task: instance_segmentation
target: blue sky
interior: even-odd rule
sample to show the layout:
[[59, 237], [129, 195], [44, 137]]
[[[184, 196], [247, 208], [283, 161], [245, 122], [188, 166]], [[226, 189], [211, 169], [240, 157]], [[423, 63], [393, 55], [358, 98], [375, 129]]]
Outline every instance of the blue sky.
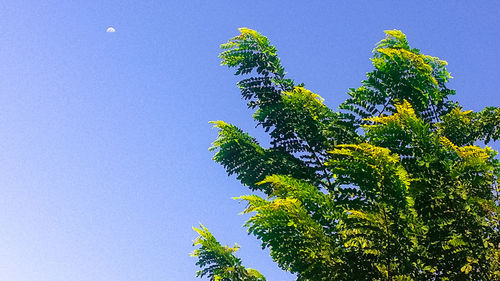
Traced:
[[[271, 280], [293, 280], [293, 276], [280, 271], [254, 239], [241, 226], [247, 217], [237, 214], [245, 207], [230, 198], [248, 193], [237, 181], [211, 160], [212, 154], [207, 149], [217, 135], [207, 121], [221, 119], [239, 126], [254, 135], [261, 136], [237, 90], [232, 72], [219, 65], [218, 46], [237, 33], [238, 26], [253, 28], [268, 36], [277, 48], [289, 76], [325, 98], [328, 105], [335, 107], [345, 99], [347, 88], [357, 87], [370, 69], [371, 48], [384, 36], [383, 29], [401, 29], [406, 33], [411, 44], [426, 53], [448, 61], [453, 80], [449, 86], [457, 90], [456, 99], [467, 109], [479, 110], [486, 106], [500, 106], [498, 87], [498, 69], [500, 65], [500, 5], [495, 1], [316, 1], [7, 1], [0, 3], [0, 160], [0, 280], [75, 280], [195, 280], [195, 260], [189, 257], [195, 235], [191, 228], [202, 222], [224, 243], [239, 243], [244, 264], [258, 269]], [[116, 33], [105, 33], [110, 25], [116, 29]]]

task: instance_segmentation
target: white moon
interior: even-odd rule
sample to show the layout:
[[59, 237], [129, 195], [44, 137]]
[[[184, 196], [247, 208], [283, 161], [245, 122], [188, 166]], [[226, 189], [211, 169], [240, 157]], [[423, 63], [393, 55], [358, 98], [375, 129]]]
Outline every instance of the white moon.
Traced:
[[114, 33], [116, 31], [115, 28], [112, 27], [108, 27], [106, 30], [107, 33]]

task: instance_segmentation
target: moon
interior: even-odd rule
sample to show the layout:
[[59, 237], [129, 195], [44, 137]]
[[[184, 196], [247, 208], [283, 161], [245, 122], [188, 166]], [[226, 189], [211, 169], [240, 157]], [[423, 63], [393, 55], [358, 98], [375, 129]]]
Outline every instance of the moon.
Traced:
[[106, 30], [107, 33], [114, 33], [116, 31], [114, 27], [108, 27]]

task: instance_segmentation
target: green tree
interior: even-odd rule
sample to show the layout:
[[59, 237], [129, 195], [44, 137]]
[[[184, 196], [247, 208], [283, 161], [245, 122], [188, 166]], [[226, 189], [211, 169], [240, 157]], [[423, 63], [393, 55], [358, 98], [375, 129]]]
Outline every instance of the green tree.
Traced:
[[[283, 269], [296, 274], [299, 280], [500, 280], [499, 187], [500, 164], [493, 149], [484, 145], [500, 136], [500, 108], [489, 107], [480, 112], [465, 111], [449, 98], [456, 93], [445, 85], [451, 77], [443, 60], [423, 54], [410, 46], [404, 34], [397, 30], [386, 31], [386, 37], [375, 46], [372, 61], [374, 68], [361, 83], [361, 87], [350, 89], [347, 100], [335, 111], [324, 105], [322, 98], [287, 78], [276, 51], [267, 38], [253, 30], [240, 28], [241, 34], [222, 45], [222, 64], [236, 69], [236, 75], [246, 75], [237, 85], [249, 107], [255, 110], [253, 117], [270, 136], [270, 148], [264, 148], [253, 138], [235, 126], [221, 121], [212, 122], [220, 131], [211, 149], [215, 152], [214, 159], [252, 191], [261, 191], [256, 194], [237, 198], [247, 203], [246, 213], [252, 214], [245, 226], [269, 250], [274, 261]], [[197, 275], [212, 280], [266, 280], [257, 270], [245, 268], [234, 253], [238, 249], [220, 245], [203, 225], [194, 244], [201, 246], [193, 252], [201, 269]]]

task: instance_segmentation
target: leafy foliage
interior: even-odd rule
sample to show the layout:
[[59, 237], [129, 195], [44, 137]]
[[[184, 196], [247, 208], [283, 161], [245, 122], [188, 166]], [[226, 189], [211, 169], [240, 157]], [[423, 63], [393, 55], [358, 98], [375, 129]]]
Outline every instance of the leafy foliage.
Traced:
[[191, 256], [198, 257], [197, 265], [204, 268], [196, 273], [198, 277], [208, 276], [211, 280], [224, 281], [266, 281], [265, 277], [256, 270], [242, 266], [240, 258], [235, 257], [233, 253], [237, 251], [239, 247], [236, 244], [234, 247], [222, 246], [206, 228], [202, 224], [200, 228], [193, 228], [200, 236], [195, 241], [194, 245], [200, 245], [201, 247], [193, 252]]
[[456, 105], [447, 100], [449, 95], [454, 95], [454, 91], [447, 88], [445, 84], [452, 77], [445, 67], [447, 63], [435, 57], [421, 54], [419, 50], [410, 47], [405, 36], [400, 30], [386, 31], [386, 38], [379, 42], [373, 51], [374, 55], [372, 62], [375, 69], [367, 74], [367, 79], [362, 82], [362, 87], [349, 90], [349, 98], [339, 107], [350, 111], [357, 118], [356, 123], [365, 123], [363, 119], [384, 114], [393, 114], [396, 110], [395, 105], [406, 99], [413, 106], [419, 117], [428, 122], [436, 122], [442, 114], [447, 112]]
[[[295, 273], [299, 280], [500, 280], [499, 189], [500, 163], [493, 148], [478, 146], [500, 139], [500, 108], [488, 107], [479, 112], [464, 111], [462, 107], [448, 98], [456, 93], [445, 85], [452, 76], [446, 71], [446, 62], [424, 54], [410, 46], [404, 34], [396, 30], [386, 31], [386, 37], [376, 45], [372, 61], [374, 68], [357, 89], [350, 89], [348, 99], [335, 111], [325, 106], [321, 97], [287, 78], [276, 51], [267, 38], [250, 29], [242, 28], [241, 33], [222, 46], [221, 64], [236, 68], [236, 75], [250, 75], [238, 83], [242, 96], [255, 111], [253, 118], [271, 136], [270, 148], [262, 148], [256, 140], [235, 126], [219, 121], [213, 122], [220, 133], [211, 149], [215, 152], [214, 160], [252, 190], [261, 190], [266, 196], [255, 194], [236, 198], [247, 203], [246, 213], [251, 215], [245, 226], [270, 252], [273, 259], [282, 269]], [[257, 271], [243, 267], [240, 260], [233, 255], [237, 248], [222, 247], [203, 225], [194, 244], [200, 246], [194, 253], [201, 268], [197, 275], [212, 280], [266, 280]]]

